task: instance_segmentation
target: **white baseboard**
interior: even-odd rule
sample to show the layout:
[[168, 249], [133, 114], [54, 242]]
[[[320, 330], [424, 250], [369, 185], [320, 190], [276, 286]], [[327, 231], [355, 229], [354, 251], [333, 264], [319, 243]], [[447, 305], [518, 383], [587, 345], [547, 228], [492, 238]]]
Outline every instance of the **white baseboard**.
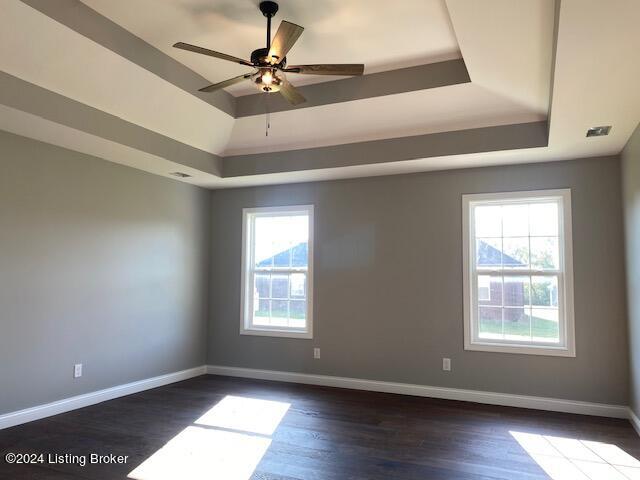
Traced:
[[488, 404], [560, 412], [618, 418], [630, 419], [628, 406], [603, 404], [561, 399], [490, 392], [402, 383], [398, 383], [381, 381], [279, 371], [208, 365], [207, 373], [212, 374], [239, 377], [316, 385], [408, 395]]
[[0, 430], [6, 428], [50, 416], [62, 413], [142, 391], [154, 388], [205, 374], [207, 370], [206, 365], [197, 367], [113, 387], [80, 395], [25, 409], [0, 415]]
[[629, 407], [570, 400], [440, 387], [311, 374], [221, 366], [208, 365], [185, 370], [138, 381], [84, 394], [21, 410], [0, 415], [0, 430], [6, 428], [124, 396], [202, 375], [206, 373], [210, 374], [334, 387], [427, 397], [542, 410], [628, 419], [640, 436], [640, 420]]
[[630, 406], [628, 409], [628, 417], [631, 424], [635, 430], [638, 435], [640, 435], [640, 418], [638, 418], [631, 408]]

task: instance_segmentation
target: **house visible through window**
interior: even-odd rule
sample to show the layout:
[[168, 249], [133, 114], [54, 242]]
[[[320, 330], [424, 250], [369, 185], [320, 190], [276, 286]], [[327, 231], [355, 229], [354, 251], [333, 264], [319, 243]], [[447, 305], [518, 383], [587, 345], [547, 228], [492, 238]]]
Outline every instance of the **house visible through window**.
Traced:
[[243, 283], [241, 333], [248, 334], [312, 338], [312, 274], [313, 206], [292, 206], [243, 209]]
[[472, 350], [573, 356], [575, 351], [573, 328], [573, 302], [570, 197], [570, 190], [470, 195], [463, 196], [464, 231], [465, 349]]

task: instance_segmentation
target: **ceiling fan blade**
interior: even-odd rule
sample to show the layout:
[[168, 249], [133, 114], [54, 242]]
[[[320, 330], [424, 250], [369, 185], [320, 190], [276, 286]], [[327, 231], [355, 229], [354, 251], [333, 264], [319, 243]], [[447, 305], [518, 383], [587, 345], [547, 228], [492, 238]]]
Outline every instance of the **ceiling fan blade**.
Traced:
[[179, 42], [175, 44], [174, 43], [173, 47], [217, 58], [248, 66], [253, 66], [253, 64], [248, 61], [241, 59], [237, 57], [221, 53], [201, 47], [182, 42]]
[[286, 21], [282, 21], [271, 44], [268, 56], [273, 64], [280, 63], [286, 56], [289, 51], [293, 46], [304, 30], [304, 28], [298, 25]]
[[301, 65], [289, 66], [282, 71], [293, 73], [304, 74], [327, 75], [341, 75], [350, 76], [362, 75], [364, 71], [364, 64], [319, 64], [315, 65]]
[[288, 82], [284, 82], [281, 86], [279, 91], [287, 101], [293, 105], [298, 105], [298, 104], [306, 102], [306, 100], [304, 96]]
[[247, 74], [234, 77], [229, 79], [215, 84], [210, 85], [206, 87], [199, 89], [200, 92], [211, 92], [240, 82], [246, 79], [251, 77], [251, 74]]

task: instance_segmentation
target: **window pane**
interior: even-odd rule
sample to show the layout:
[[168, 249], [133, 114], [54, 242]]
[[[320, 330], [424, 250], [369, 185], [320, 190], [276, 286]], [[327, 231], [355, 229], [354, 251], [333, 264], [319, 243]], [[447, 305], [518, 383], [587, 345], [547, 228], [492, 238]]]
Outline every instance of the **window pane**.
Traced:
[[285, 300], [271, 300], [271, 326], [288, 326], [288, 302]]
[[559, 258], [558, 237], [531, 237], [531, 260], [532, 264], [531, 268], [536, 269], [549, 269], [554, 270], [559, 268]]
[[274, 267], [290, 267], [291, 257], [291, 248], [286, 250], [278, 253], [273, 257], [274, 261]]
[[271, 298], [288, 299], [289, 283], [289, 279], [288, 275], [278, 275], [274, 274], [271, 278]]
[[306, 294], [306, 274], [300, 273], [295, 273], [290, 275], [290, 298], [305, 298]]
[[500, 276], [478, 275], [478, 301], [479, 305], [494, 306], [502, 306], [502, 277]]
[[502, 210], [503, 220], [503, 237], [524, 237], [529, 236], [529, 204], [516, 204], [514, 205], [505, 205]]
[[491, 277], [489, 276], [480, 275], [478, 278], [477, 295], [479, 303], [485, 304], [491, 300], [490, 289], [490, 281]]
[[558, 236], [558, 203], [534, 203], [530, 205], [530, 235], [535, 236]]
[[304, 328], [306, 324], [306, 310], [307, 306], [306, 301], [296, 301], [292, 300], [289, 307], [290, 309], [289, 323], [289, 327], [296, 328]]
[[548, 309], [538, 308], [532, 308], [532, 332], [534, 341], [553, 342], [558, 343], [560, 339], [559, 336], [559, 313], [557, 309], [547, 308]]
[[254, 306], [255, 310], [253, 323], [262, 326], [269, 325], [269, 300], [260, 299], [254, 302]]
[[291, 263], [293, 267], [308, 267], [308, 242], [304, 241], [297, 244], [291, 250]]
[[521, 308], [504, 308], [504, 328], [505, 338], [518, 341], [530, 341], [531, 337], [530, 329], [531, 327], [531, 311], [529, 307], [525, 307]]
[[522, 307], [530, 305], [530, 280], [528, 276], [520, 276], [514, 277], [510, 276], [506, 276], [504, 280], [504, 295], [505, 301], [504, 305], [507, 306]]
[[474, 208], [475, 224], [475, 237], [502, 237], [502, 223], [501, 206], [478, 206]]
[[479, 309], [479, 337], [487, 339], [499, 339], [503, 338], [502, 331], [502, 308], [490, 307], [485, 307], [481, 306]]
[[502, 242], [500, 238], [496, 239], [490, 238], [485, 238], [476, 240], [476, 263], [478, 267], [487, 268], [501, 268], [502, 256]]
[[529, 265], [529, 237], [514, 237], [512, 238], [504, 238], [503, 243], [503, 264], [504, 268], [517, 268], [528, 269]]
[[303, 301], [293, 300], [290, 303], [290, 319], [304, 319], [306, 316], [306, 301], [302, 300]]
[[256, 274], [254, 278], [255, 278], [255, 293], [258, 297], [263, 298], [270, 298], [270, 276], [267, 274]]
[[308, 243], [308, 216], [304, 215], [276, 216], [265, 216], [256, 216], [254, 226], [255, 243], [254, 250], [255, 265], [259, 267], [268, 267], [272, 266], [287, 267], [291, 265], [292, 252], [301, 245]]
[[532, 306], [549, 307], [558, 307], [558, 281], [557, 277], [537, 276], [532, 276]]

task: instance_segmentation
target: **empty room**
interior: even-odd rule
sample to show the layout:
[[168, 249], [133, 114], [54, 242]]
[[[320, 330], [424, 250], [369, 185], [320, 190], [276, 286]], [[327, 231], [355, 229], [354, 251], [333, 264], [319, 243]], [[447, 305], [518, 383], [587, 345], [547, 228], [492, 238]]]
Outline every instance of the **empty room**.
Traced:
[[0, 480], [640, 480], [640, 2], [636, 0], [314, 0], [0, 0]]

